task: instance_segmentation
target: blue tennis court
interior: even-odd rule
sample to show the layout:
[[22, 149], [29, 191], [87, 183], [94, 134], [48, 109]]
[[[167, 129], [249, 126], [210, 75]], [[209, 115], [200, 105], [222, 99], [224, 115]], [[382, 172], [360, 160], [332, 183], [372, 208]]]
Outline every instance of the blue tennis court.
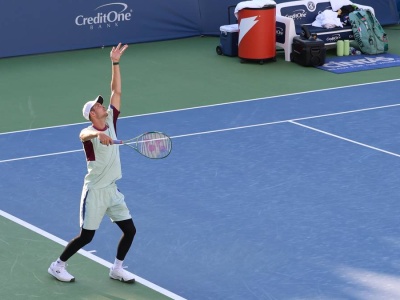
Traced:
[[[126, 147], [120, 148], [124, 175], [119, 185], [133, 216], [138, 231], [133, 246], [124, 262], [133, 273], [183, 298], [192, 300], [219, 299], [394, 299], [400, 297], [400, 260], [398, 255], [400, 244], [400, 205], [398, 200], [400, 189], [398, 173], [400, 168], [400, 117], [399, 80], [374, 83], [189, 109], [121, 118], [118, 124], [118, 138], [127, 139], [146, 131], [159, 130], [168, 133], [173, 139], [173, 151], [166, 160], [148, 160]], [[3, 150], [0, 156], [2, 211], [65, 241], [74, 237], [79, 229], [79, 199], [86, 169], [84, 156], [78, 136], [85, 123], [0, 134]], [[106, 261], [114, 261], [116, 241], [120, 238], [119, 229], [105, 218], [94, 239], [85, 250]], [[71, 258], [69, 271], [79, 280], [79, 272], [74, 272], [74, 258]], [[56, 253], [43, 265], [45, 273], [49, 263], [60, 254]]]

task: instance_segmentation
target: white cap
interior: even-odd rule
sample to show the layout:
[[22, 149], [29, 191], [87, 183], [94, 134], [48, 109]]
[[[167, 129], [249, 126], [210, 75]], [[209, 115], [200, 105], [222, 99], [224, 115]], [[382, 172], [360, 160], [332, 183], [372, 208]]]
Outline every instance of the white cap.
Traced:
[[102, 96], [97, 96], [95, 100], [89, 101], [83, 106], [83, 110], [82, 110], [84, 118], [88, 120], [90, 120], [89, 117], [90, 112], [92, 107], [97, 103], [103, 104], [103, 100]]

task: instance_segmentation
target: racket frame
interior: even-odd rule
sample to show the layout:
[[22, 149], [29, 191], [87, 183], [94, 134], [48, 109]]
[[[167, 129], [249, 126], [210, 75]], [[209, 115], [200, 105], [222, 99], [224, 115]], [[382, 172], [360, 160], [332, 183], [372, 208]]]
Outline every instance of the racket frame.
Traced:
[[[129, 147], [133, 149], [140, 154], [148, 158], [153, 159], [161, 159], [165, 158], [170, 155], [170, 154], [172, 150], [172, 139], [166, 134], [162, 132], [156, 131], [150, 131], [148, 132], [142, 133], [142, 134], [134, 138], [126, 140], [113, 140], [113, 144], [120, 145], [124, 145]], [[146, 155], [143, 151], [139, 150], [139, 145], [142, 143], [146, 143], [146, 141], [151, 142], [149, 141], [154, 141], [157, 140], [167, 140], [168, 145], [169, 147], [165, 148], [169, 151], [165, 155], [154, 157], [155, 156]], [[151, 139], [143, 141], [140, 139], [147, 135], [151, 135], [152, 134], [157, 134], [161, 136], [160, 138]]]

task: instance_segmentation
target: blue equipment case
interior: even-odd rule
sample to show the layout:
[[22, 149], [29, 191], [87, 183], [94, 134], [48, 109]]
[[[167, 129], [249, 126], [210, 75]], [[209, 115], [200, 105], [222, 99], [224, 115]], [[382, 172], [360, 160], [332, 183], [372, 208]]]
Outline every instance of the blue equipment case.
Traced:
[[238, 24], [231, 24], [229, 25], [224, 25], [220, 27], [220, 44], [216, 49], [217, 54], [222, 55], [230, 56], [233, 57], [238, 56], [238, 41], [239, 33]]
[[224, 55], [233, 57], [238, 56], [238, 50], [239, 28], [239, 24], [232, 24], [232, 19], [236, 19], [234, 12], [236, 5], [232, 5], [227, 7], [228, 17], [228, 23], [231, 25], [224, 25], [220, 27], [220, 44], [216, 47], [216, 51], [218, 55]]

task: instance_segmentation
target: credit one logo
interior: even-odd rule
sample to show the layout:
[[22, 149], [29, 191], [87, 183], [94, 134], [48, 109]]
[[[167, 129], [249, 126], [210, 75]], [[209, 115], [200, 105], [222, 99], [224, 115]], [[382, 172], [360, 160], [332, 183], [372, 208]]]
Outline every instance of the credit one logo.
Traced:
[[85, 26], [91, 29], [97, 29], [110, 28], [111, 26], [118, 27], [119, 22], [123, 22], [130, 21], [132, 16], [132, 10], [128, 10], [128, 5], [124, 3], [109, 3], [100, 6], [94, 9], [94, 14], [89, 16], [82, 15], [78, 15], [75, 19], [75, 24], [78, 26]]
[[293, 12], [293, 13], [289, 15], [290, 14], [285, 15], [285, 17], [288, 17], [294, 19], [294, 20], [298, 20], [306, 17], [307, 15], [306, 11], [303, 9], [298, 9], [294, 11]]
[[339, 34], [335, 34], [331, 36], [326, 38], [326, 42], [332, 43], [333, 42], [337, 42], [340, 38], [341, 40], [341, 35]]

